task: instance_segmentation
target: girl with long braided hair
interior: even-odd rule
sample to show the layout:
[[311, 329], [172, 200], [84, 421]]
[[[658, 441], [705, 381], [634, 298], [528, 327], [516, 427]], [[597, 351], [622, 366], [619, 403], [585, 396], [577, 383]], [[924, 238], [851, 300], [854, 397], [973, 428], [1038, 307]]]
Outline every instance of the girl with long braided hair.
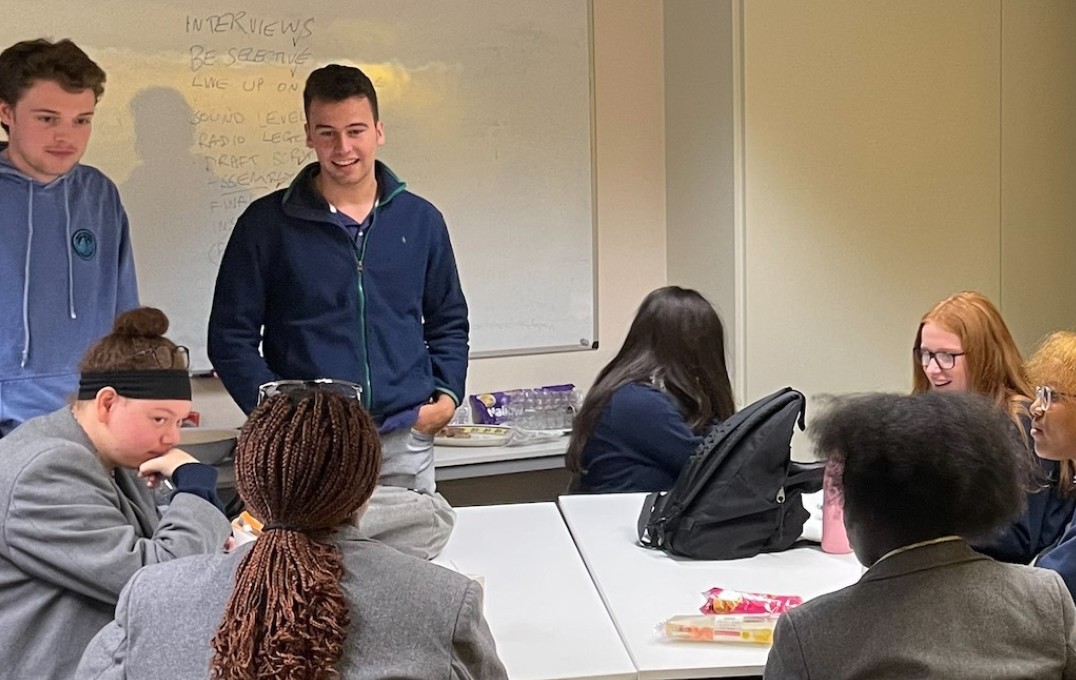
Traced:
[[116, 618], [88, 647], [76, 677], [207, 678], [218, 680], [360, 678], [364, 679], [507, 678], [481, 610], [481, 588], [468, 578], [363, 537], [357, 522], [378, 481], [381, 451], [376, 426], [358, 401], [326, 388], [300, 387], [271, 396], [255, 409], [240, 435], [236, 453], [237, 489], [249, 512], [263, 523], [261, 537], [231, 554], [201, 557], [139, 572], [122, 595]]

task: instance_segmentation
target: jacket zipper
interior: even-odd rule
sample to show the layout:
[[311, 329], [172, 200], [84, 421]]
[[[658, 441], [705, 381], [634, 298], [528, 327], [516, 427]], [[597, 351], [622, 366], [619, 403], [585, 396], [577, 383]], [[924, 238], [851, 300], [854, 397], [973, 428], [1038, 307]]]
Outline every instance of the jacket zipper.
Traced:
[[380, 203], [380, 198], [376, 198], [371, 213], [371, 224], [362, 235], [360, 245], [357, 250], [353, 244], [353, 253], [356, 261], [360, 332], [360, 339], [362, 351], [362, 359], [364, 372], [363, 397], [364, 406], [369, 410], [372, 404], [372, 382], [370, 376], [370, 369], [365, 318], [364, 270], [363, 265], [368, 238], [376, 223], [377, 214]]

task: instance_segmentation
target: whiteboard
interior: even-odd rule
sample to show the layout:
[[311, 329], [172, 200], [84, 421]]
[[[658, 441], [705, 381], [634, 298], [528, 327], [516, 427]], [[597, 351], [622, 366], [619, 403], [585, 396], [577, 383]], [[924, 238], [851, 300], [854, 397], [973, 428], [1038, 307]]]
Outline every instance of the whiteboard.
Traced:
[[446, 217], [470, 311], [472, 355], [533, 352], [589, 347], [596, 339], [590, 30], [590, 8], [587, 0], [543, 0], [539, 2], [404, 0], [333, 0], [276, 2], [187, 0], [96, 0], [91, 3], [39, 0], [4, 14], [0, 37], [3, 47], [30, 37], [71, 38], [105, 69], [108, 77], [85, 162], [100, 168], [117, 183], [129, 215], [142, 303], [161, 307], [172, 318], [171, 338], [191, 348], [193, 369], [208, 369], [204, 340], [217, 269], [234, 221], [251, 201], [288, 183], [303, 165], [315, 159], [303, 136], [302, 87], [310, 70], [331, 62], [361, 67], [376, 84], [386, 140], [379, 155], [416, 193], [432, 201]]

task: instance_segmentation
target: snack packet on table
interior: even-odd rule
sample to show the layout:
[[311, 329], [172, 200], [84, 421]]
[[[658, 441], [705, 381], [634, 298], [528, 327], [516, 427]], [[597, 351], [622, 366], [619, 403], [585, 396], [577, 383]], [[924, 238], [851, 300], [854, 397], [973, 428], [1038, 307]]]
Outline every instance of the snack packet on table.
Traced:
[[774, 629], [780, 614], [723, 614], [721, 615], [688, 615], [672, 617], [660, 625], [660, 630], [666, 639], [675, 640], [713, 642], [741, 642], [772, 645]]
[[707, 601], [699, 610], [703, 614], [779, 614], [803, 603], [803, 598], [795, 595], [778, 595], [746, 592], [716, 587], [702, 593]]

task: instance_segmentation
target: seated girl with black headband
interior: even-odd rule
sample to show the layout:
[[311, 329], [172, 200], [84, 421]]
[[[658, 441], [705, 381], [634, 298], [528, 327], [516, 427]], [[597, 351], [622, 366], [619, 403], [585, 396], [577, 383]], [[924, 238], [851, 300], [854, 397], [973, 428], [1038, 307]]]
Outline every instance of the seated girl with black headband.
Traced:
[[[186, 556], [222, 550], [231, 528], [215, 494], [216, 472], [176, 447], [180, 425], [190, 412], [191, 396], [186, 351], [163, 336], [169, 322], [160, 310], [141, 307], [117, 317], [111, 334], [97, 341], [82, 358], [79, 394], [73, 405], [26, 422], [0, 441], [0, 657], [5, 677], [48, 679], [71, 678], [86, 643], [113, 618], [119, 592], [140, 567]], [[160, 511], [150, 486], [166, 481], [176, 490], [169, 504]]]

